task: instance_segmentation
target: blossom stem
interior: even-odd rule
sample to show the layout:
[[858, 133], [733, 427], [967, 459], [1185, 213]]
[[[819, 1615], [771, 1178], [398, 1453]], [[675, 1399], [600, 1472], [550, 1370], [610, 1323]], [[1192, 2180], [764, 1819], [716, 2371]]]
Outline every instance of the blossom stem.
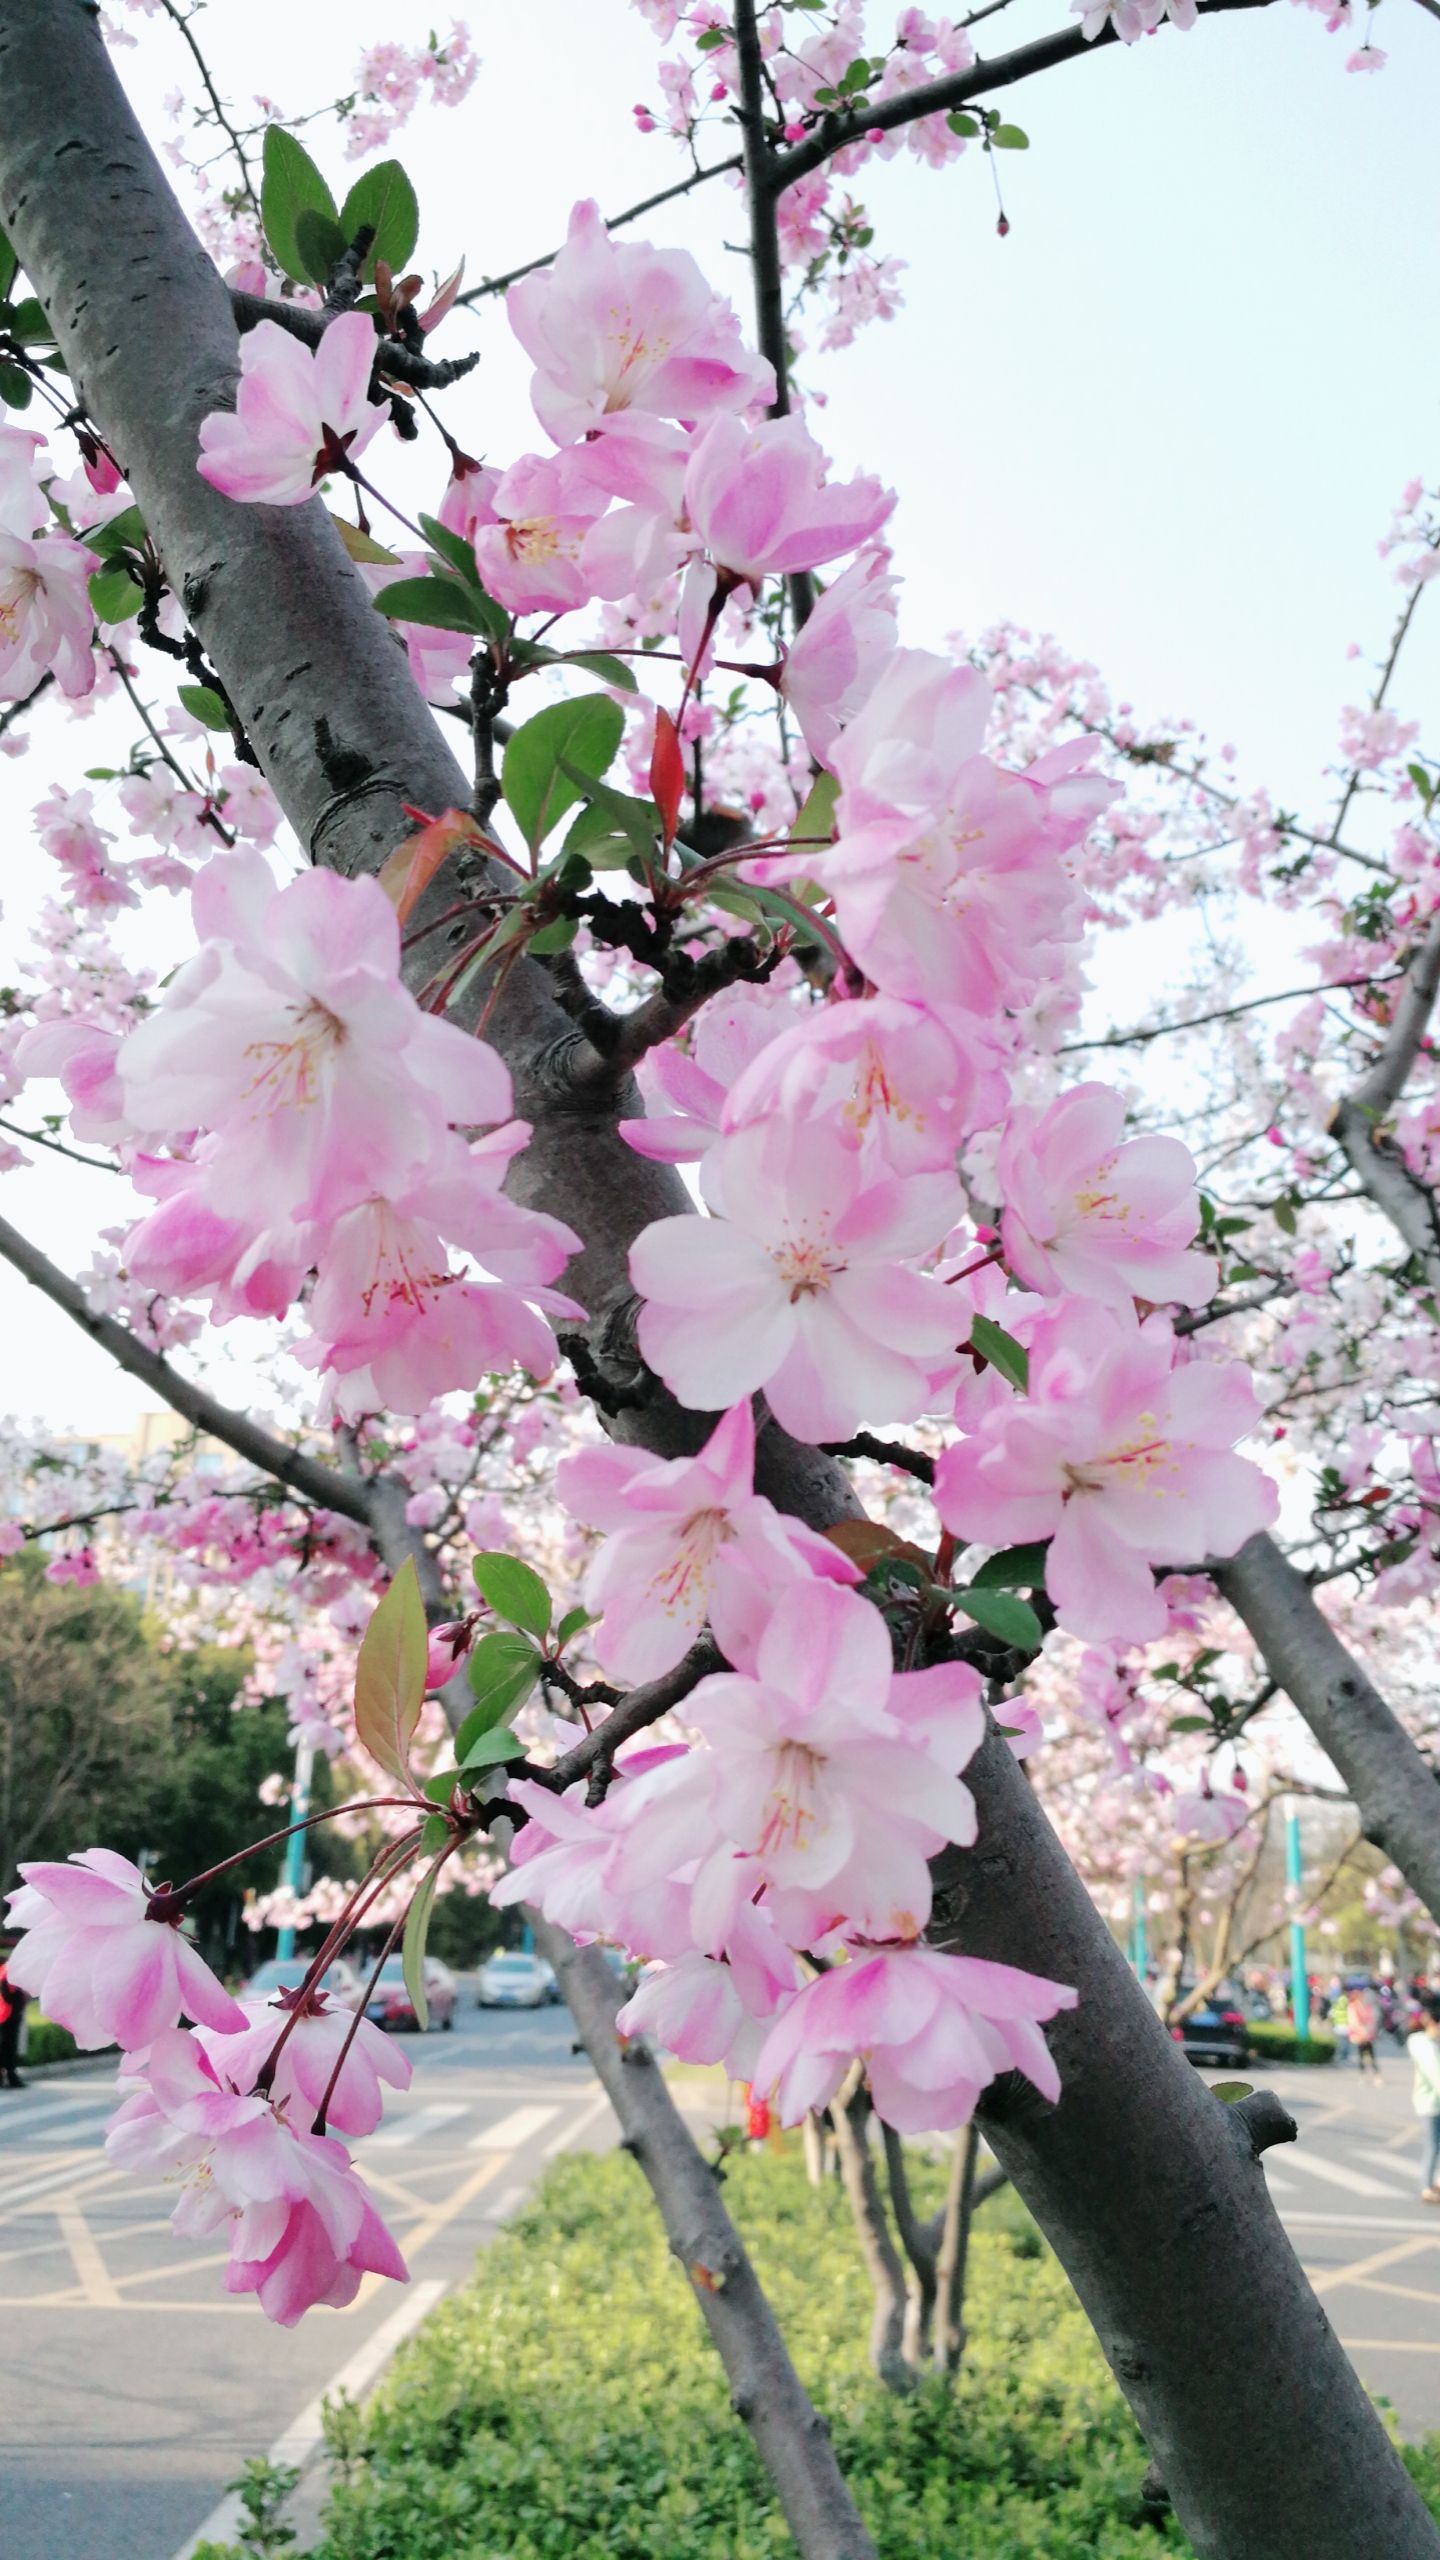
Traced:
[[394, 1807], [408, 1809], [415, 1803], [414, 1797], [365, 1799], [320, 1811], [253, 1842], [176, 1887], [166, 1887], [150, 1895], [150, 1917], [157, 1919], [177, 1918], [191, 1897], [207, 1884], [249, 1858], [299, 1833], [350, 1813]]

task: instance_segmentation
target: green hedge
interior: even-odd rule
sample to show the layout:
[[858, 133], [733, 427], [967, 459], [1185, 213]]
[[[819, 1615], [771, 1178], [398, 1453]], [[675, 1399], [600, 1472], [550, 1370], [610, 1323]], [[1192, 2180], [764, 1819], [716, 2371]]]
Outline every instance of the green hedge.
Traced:
[[73, 2058], [78, 2050], [74, 2039], [68, 2030], [36, 2011], [33, 2006], [27, 2012], [24, 2060], [27, 2065], [34, 2066]]
[[[724, 2379], [634, 2165], [618, 2154], [558, 2161], [533, 2207], [492, 2245], [469, 2286], [446, 2301], [402, 2354], [365, 2414], [342, 2410], [330, 2433], [341, 2468], [313, 2560], [720, 2560], [773, 2560], [794, 2550], [743, 2429], [730, 2413]], [[725, 2188], [884, 2560], [1149, 2560], [1191, 2550], [1174, 2521], [1143, 2521], [1138, 2497], [1147, 2455], [1062, 2272], [1012, 2195], [988, 2204], [974, 2239], [970, 2354], [954, 2392], [928, 2379], [910, 2400], [892, 2399], [869, 2377], [863, 2348], [870, 2307], [843, 2199], [832, 2186], [812, 2192], [793, 2149], [734, 2162]], [[1440, 2463], [1413, 2457], [1440, 2514]], [[938, 2200], [938, 2173], [921, 2172], [921, 2204]]]
[[1321, 2065], [1333, 2063], [1336, 2052], [1336, 2039], [1326, 2031], [1318, 2028], [1303, 2038], [1287, 2022], [1255, 2020], [1247, 2024], [1247, 2042], [1258, 2058]]

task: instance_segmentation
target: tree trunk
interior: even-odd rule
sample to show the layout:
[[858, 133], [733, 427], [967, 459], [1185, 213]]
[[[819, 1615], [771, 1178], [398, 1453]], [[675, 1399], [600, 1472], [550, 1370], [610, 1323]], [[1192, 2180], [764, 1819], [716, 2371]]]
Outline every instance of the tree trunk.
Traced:
[[[1440, 2542], [1275, 2221], [1245, 2124], [1211, 2098], [1155, 2021], [1006, 1747], [992, 1741], [971, 1771], [981, 1821], [978, 1849], [945, 1862], [949, 1942], [1077, 1984], [1083, 2005], [1053, 2033], [1065, 2092], [1054, 2110], [1002, 2083], [986, 2112], [988, 2138], [1067, 2265], [1203, 2560], [1423, 2560]], [[229, 504], [194, 469], [200, 417], [230, 396], [238, 356], [229, 299], [129, 111], [86, 0], [0, 0], [0, 217], [57, 332], [78, 387], [122, 462], [183, 603], [229, 690], [283, 807], [312, 859], [351, 875], [374, 870], [409, 828], [404, 802], [437, 809], [469, 800], [469, 789], [318, 502], [282, 511]], [[690, 1205], [678, 1177], [628, 1151], [613, 1128], [622, 1097], [577, 1087], [572, 1064], [585, 1043], [556, 1007], [542, 968], [518, 967], [489, 1028], [516, 1075], [517, 1109], [537, 1125], [517, 1170], [527, 1195], [563, 1212], [586, 1242], [566, 1282], [591, 1310], [591, 1351], [631, 1365], [627, 1247], [640, 1224]], [[781, 1505], [822, 1527], [856, 1507], [848, 1480], [832, 1461], [765, 1431], [761, 1481]], [[695, 1444], [708, 1425], [641, 1381], [641, 1401], [614, 1417], [616, 1430], [666, 1455]], [[601, 2037], [595, 2058], [608, 2087], [620, 2068]], [[418, 921], [452, 893], [440, 879]], [[681, 2182], [706, 2174], [692, 2148]]]
[[964, 2311], [969, 2239], [976, 2198], [976, 2173], [979, 2145], [978, 2127], [973, 2120], [956, 2137], [936, 2267], [937, 2302], [932, 2353], [936, 2373], [952, 2378], [962, 2361], [967, 2334]]
[[913, 2388], [915, 2376], [904, 2354], [907, 2296], [904, 2271], [892, 2237], [879, 2188], [869, 2138], [870, 2100], [862, 2082], [833, 2102], [833, 2121], [841, 2172], [860, 2251], [872, 2289], [873, 2311], [868, 2354], [873, 2371], [886, 2388], [900, 2393]]

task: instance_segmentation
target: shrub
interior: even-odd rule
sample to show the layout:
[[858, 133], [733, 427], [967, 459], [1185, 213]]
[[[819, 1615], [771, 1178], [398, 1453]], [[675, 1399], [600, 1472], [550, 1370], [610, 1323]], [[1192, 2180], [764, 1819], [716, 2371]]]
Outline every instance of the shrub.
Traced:
[[1291, 2024], [1281, 2021], [1250, 2021], [1247, 2028], [1247, 2039], [1257, 2058], [1320, 2065], [1332, 2063], [1336, 2052], [1336, 2039], [1323, 2029], [1316, 2029], [1303, 2039]]
[[33, 2066], [69, 2059], [75, 2056], [78, 2050], [74, 2039], [67, 2029], [37, 2011], [32, 2004], [27, 2012], [24, 2059], [27, 2064]]

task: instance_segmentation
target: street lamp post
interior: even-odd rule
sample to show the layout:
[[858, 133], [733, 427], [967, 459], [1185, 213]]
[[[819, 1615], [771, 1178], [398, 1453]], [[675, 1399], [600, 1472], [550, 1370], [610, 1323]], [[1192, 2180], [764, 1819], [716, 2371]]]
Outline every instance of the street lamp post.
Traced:
[[[302, 1823], [309, 1813], [311, 1787], [315, 1756], [315, 1744], [302, 1739], [297, 1744], [291, 1811], [292, 1823]], [[303, 1892], [307, 1854], [307, 1834], [295, 1829], [286, 1843], [282, 1883], [296, 1898]], [[286, 1921], [278, 1931], [277, 1954], [282, 1961], [295, 1955], [296, 1930]]]
[[[1308, 2037], [1310, 2025], [1310, 2001], [1305, 1934], [1297, 1900], [1290, 1930], [1292, 1991], [1292, 2007], [1297, 2035], [1302, 2039]], [[1292, 1800], [1286, 1802], [1286, 1830], [1287, 1880], [1297, 1898], [1304, 1880], [1299, 1814]]]
[[1138, 1876], [1133, 1879], [1132, 1902], [1132, 1964], [1138, 1981], [1144, 1986], [1148, 1969], [1147, 1887], [1144, 1876]]

